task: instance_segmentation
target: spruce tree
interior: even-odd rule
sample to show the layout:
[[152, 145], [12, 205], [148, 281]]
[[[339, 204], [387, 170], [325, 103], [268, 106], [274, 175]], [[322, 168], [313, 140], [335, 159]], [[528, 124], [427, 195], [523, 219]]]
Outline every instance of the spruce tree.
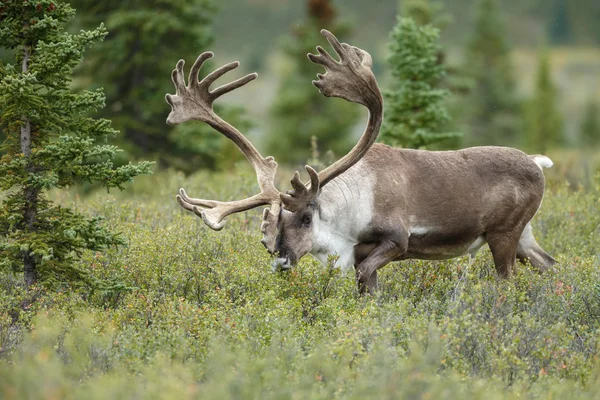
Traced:
[[[212, 23], [216, 10], [214, 0], [133, 0], [129, 1], [111, 0], [73, 0], [72, 5], [81, 11], [81, 17], [76, 21], [84, 27], [96, 26], [104, 21], [110, 33], [102, 43], [90, 50], [81, 70], [82, 82], [86, 84], [85, 77], [94, 76], [90, 86], [104, 86], [109, 107], [103, 110], [101, 115], [112, 120], [115, 128], [122, 132], [122, 147], [131, 155], [151, 157], [159, 161], [160, 165], [173, 167], [189, 172], [202, 168], [216, 168], [218, 156], [230, 142], [213, 132], [206, 124], [191, 124], [172, 127], [165, 124], [166, 114], [163, 96], [173, 88], [168, 78], [177, 59], [194, 59], [202, 52], [208, 50], [213, 42]], [[222, 115], [241, 129], [247, 128], [246, 120], [238, 117], [240, 110], [230, 107], [218, 107]]]
[[544, 153], [547, 149], [559, 146], [564, 144], [563, 125], [561, 116], [557, 108], [557, 92], [552, 82], [551, 73], [550, 60], [547, 51], [540, 52], [538, 60], [538, 66], [533, 97], [527, 105], [526, 114], [528, 147], [533, 151]]
[[472, 89], [463, 108], [469, 112], [466, 116], [469, 133], [468, 141], [472, 144], [481, 145], [508, 145], [515, 144], [522, 125], [520, 105], [516, 96], [515, 85], [510, 58], [510, 52], [503, 21], [500, 15], [496, 0], [479, 0], [474, 29], [467, 51], [465, 70], [472, 79]]
[[[459, 121], [464, 112], [461, 106], [463, 98], [470, 88], [470, 80], [463, 69], [459, 64], [450, 62], [446, 51], [441, 44], [437, 57], [437, 62], [444, 67], [444, 75], [438, 85], [439, 88], [447, 89], [449, 93], [443, 103], [450, 116], [450, 120], [444, 126], [445, 130], [454, 131], [458, 132], [460, 127]], [[444, 36], [445, 31], [453, 22], [453, 18], [451, 14], [446, 11], [446, 8], [442, 2], [433, 0], [399, 0], [399, 8], [401, 16], [412, 18], [420, 26], [431, 25], [438, 29], [440, 38]], [[437, 145], [429, 146], [435, 149], [459, 148], [461, 146], [463, 134], [457, 133], [455, 137], [442, 140]]]
[[442, 2], [431, 0], [399, 0], [399, 9], [401, 17], [412, 18], [418, 26], [431, 25], [441, 30], [451, 23], [452, 18], [448, 13], [444, 12], [444, 6]]
[[118, 234], [112, 233], [100, 226], [100, 218], [88, 218], [70, 209], [55, 205], [45, 195], [50, 188], [64, 188], [80, 182], [99, 182], [108, 188], [115, 187], [121, 188], [136, 175], [149, 172], [150, 163], [130, 164], [117, 168], [113, 167], [112, 161], [119, 150], [115, 146], [94, 144], [116, 134], [109, 120], [91, 118], [88, 114], [104, 107], [104, 96], [101, 89], [75, 93], [70, 90], [72, 71], [81, 61], [84, 50], [105, 36], [106, 32], [103, 25], [94, 30], [71, 34], [65, 31], [65, 25], [74, 15], [74, 11], [68, 4], [51, 0], [27, 1], [4, 1], [0, 10], [0, 47], [12, 49], [15, 63], [0, 64], [0, 119], [6, 138], [2, 145], [3, 155], [0, 161], [0, 189], [4, 192], [0, 216], [0, 270], [24, 271], [24, 280], [28, 287], [39, 279], [85, 278], [73, 261], [83, 249], [100, 250], [108, 246], [123, 243]]
[[585, 108], [582, 122], [580, 126], [581, 143], [583, 146], [594, 147], [594, 148], [600, 146], [600, 106], [596, 98], [591, 98], [587, 103]]
[[450, 119], [443, 102], [449, 94], [448, 90], [441, 88], [441, 83], [446, 69], [439, 59], [440, 50], [438, 29], [429, 24], [420, 26], [411, 18], [399, 18], [391, 34], [391, 40], [389, 45], [390, 53], [388, 64], [391, 70], [393, 81], [390, 89], [384, 93], [386, 104], [385, 118], [382, 130], [382, 141], [393, 145], [414, 148], [422, 148], [457, 136], [457, 134], [441, 132]]
[[266, 139], [267, 152], [283, 162], [305, 163], [311, 156], [311, 137], [316, 136], [322, 151], [331, 151], [338, 157], [349, 151], [353, 144], [350, 134], [358, 116], [356, 109], [352, 104], [339, 99], [326, 99], [310, 83], [318, 73], [322, 73], [322, 68], [307, 60], [306, 54], [314, 51], [316, 45], [323, 42], [319, 32], [323, 28], [329, 29], [341, 38], [349, 33], [347, 26], [337, 22], [335, 10], [330, 0], [307, 0], [308, 20], [293, 26], [293, 35], [284, 40], [282, 44], [283, 53], [289, 64], [289, 68], [282, 75], [277, 93], [272, 107], [269, 133]]

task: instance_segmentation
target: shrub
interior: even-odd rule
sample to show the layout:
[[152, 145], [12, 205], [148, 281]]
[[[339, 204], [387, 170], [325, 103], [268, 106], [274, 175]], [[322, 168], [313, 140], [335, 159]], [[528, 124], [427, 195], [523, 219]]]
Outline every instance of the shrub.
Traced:
[[81, 288], [53, 293], [40, 292], [35, 303], [27, 309], [21, 299], [29, 295], [13, 287], [14, 274], [0, 274], [0, 397], [129, 398], [133, 397], [186, 398], [358, 398], [363, 397], [416, 398], [539, 398], [554, 397], [591, 398], [600, 387], [598, 369], [600, 314], [600, 268], [597, 249], [600, 221], [598, 192], [571, 191], [566, 186], [550, 190], [533, 225], [540, 244], [559, 260], [555, 271], [539, 276], [530, 266], [520, 266], [514, 279], [503, 280], [497, 277], [489, 251], [483, 251], [468, 265], [466, 257], [440, 262], [411, 260], [386, 266], [379, 274], [381, 289], [376, 296], [359, 296], [352, 272], [345, 275], [305, 257], [290, 273], [271, 273], [269, 256], [259, 243], [260, 212], [232, 215], [224, 231], [212, 232], [196, 217], [181, 211], [173, 199], [178, 187], [202, 188], [202, 196], [225, 199], [242, 197], [252, 191], [253, 171], [241, 170], [235, 177], [204, 173], [188, 178], [176, 173], [159, 174], [129, 193], [93, 194], [85, 198], [56, 193], [56, 202], [75, 207], [89, 215], [106, 214], [108, 228], [122, 231], [129, 247], [104, 253], [84, 252], [77, 266], [97, 278], [117, 277], [133, 289], [117, 293]]

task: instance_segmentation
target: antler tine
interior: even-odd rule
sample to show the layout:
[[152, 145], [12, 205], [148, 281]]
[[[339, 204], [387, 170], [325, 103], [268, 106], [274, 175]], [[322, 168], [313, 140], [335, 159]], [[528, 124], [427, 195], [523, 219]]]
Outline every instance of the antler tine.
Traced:
[[176, 65], [176, 67], [172, 72], [171, 76], [173, 82], [176, 89], [176, 93], [179, 94], [184, 92], [185, 90], [185, 82], [183, 76], [183, 67], [185, 63], [185, 61], [183, 60], [179, 60]]
[[219, 117], [213, 110], [213, 102], [222, 95], [243, 86], [257, 77], [256, 73], [250, 74], [210, 91], [210, 86], [220, 77], [239, 66], [237, 61], [226, 64], [207, 75], [204, 79], [198, 81], [198, 74], [205, 61], [213, 56], [213, 52], [205, 52], [198, 57], [190, 70], [187, 87], [184, 78], [184, 61], [180, 60], [172, 74], [172, 79], [176, 89], [176, 95], [166, 94], [166, 100], [172, 109], [167, 119], [168, 124], [177, 124], [191, 120], [197, 120], [205, 122], [234, 142], [238, 146], [255, 170], [261, 192], [246, 199], [228, 202], [190, 198], [182, 188], [177, 196], [177, 200], [183, 208], [200, 216], [209, 227], [215, 230], [219, 230], [223, 228], [227, 215], [248, 210], [263, 205], [270, 204], [270, 221], [275, 228], [270, 227], [265, 230], [269, 236], [266, 241], [272, 250], [274, 246], [276, 229], [280, 206], [279, 191], [275, 188], [274, 183], [277, 165], [272, 156], [264, 158], [248, 140], [234, 127]]
[[[188, 84], [191, 86], [197, 86], [199, 83], [198, 76], [201, 69], [205, 61], [213, 57], [215, 54], [209, 51], [205, 52], [198, 56], [191, 69], [188, 78]], [[183, 70], [181, 75], [183, 78]], [[184, 62], [183, 60], [180, 61]]]
[[209, 86], [215, 81], [226, 73], [237, 68], [240, 65], [238, 61], [234, 61], [229, 63], [222, 66], [210, 73], [200, 82], [200, 86], [208, 90]]
[[300, 179], [299, 172], [296, 171], [291, 181], [291, 184], [294, 189], [286, 192], [286, 194], [281, 193], [280, 196], [286, 210], [294, 212], [306, 205], [315, 201], [319, 193], [320, 188], [319, 175], [313, 168], [307, 165], [305, 168], [309, 175], [311, 180], [309, 185], [303, 184]]
[[251, 81], [257, 78], [258, 74], [257, 73], [253, 73], [245, 76], [227, 84], [218, 87], [211, 92], [215, 99], [246, 84]]
[[323, 47], [319, 46], [315, 47], [321, 56], [318, 56], [310, 54], [309, 57], [313, 62], [324, 65], [328, 65], [328, 66], [337, 62]]
[[[307, 191], [307, 189], [300, 179], [300, 175], [298, 171], [295, 171], [293, 177], [290, 182], [293, 188], [293, 192], [294, 191], [303, 193]], [[292, 192], [292, 191], [287, 191], [289, 192], [287, 193]]]
[[217, 201], [200, 199], [194, 198], [190, 198], [187, 194], [183, 188], [180, 188], [179, 193], [179, 195], [183, 201], [190, 204], [191, 205], [197, 205], [208, 208], [212, 208], [217, 207], [218, 203]]
[[228, 202], [223, 202], [211, 200], [195, 199], [187, 197], [184, 190], [180, 188], [180, 194], [176, 196], [178, 203], [185, 209], [191, 211], [202, 218], [206, 225], [215, 230], [221, 230], [225, 224], [224, 219], [230, 214], [249, 210], [266, 204], [270, 204], [270, 199], [260, 193], [249, 198], [241, 200]]
[[340, 58], [341, 63], [345, 60], [346, 56], [346, 50], [342, 44], [339, 41], [330, 31], [323, 29], [321, 33], [327, 40], [333, 48]]
[[366, 129], [358, 142], [351, 151], [339, 160], [319, 173], [320, 186], [323, 186], [355, 164], [363, 157], [377, 138], [383, 117], [383, 100], [375, 76], [371, 70], [372, 58], [366, 51], [339, 41], [331, 32], [324, 29], [321, 32], [341, 59], [337, 61], [321, 47], [317, 46], [317, 54], [308, 54], [308, 58], [315, 63], [321, 65], [325, 68], [325, 74], [317, 74], [318, 79], [312, 82], [322, 94], [328, 97], [338, 97], [367, 106], [369, 112], [369, 119]]
[[263, 220], [261, 224], [261, 231], [263, 235], [261, 242], [266, 248], [269, 253], [273, 254], [275, 250], [277, 227], [278, 229], [278, 222], [280, 211], [280, 203], [273, 203], [271, 208], [265, 208], [263, 212]]

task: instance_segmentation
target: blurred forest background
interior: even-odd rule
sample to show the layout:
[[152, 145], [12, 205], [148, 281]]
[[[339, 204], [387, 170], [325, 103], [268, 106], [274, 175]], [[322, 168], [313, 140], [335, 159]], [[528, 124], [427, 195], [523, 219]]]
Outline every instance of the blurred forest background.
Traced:
[[[259, 79], [218, 101], [220, 114], [246, 134], [264, 155], [274, 155], [279, 162], [293, 165], [315, 160], [317, 148], [325, 161], [344, 155], [362, 131], [364, 109], [338, 99], [325, 99], [310, 83], [321, 70], [306, 59], [306, 53], [325, 43], [318, 30], [327, 27], [343, 40], [370, 51], [374, 61], [373, 68], [386, 97], [386, 121], [381, 139], [394, 145], [438, 149], [459, 148], [474, 145], [502, 145], [518, 147], [526, 151], [548, 153], [558, 166], [553, 173], [577, 183], [588, 183], [598, 167], [598, 148], [600, 141], [600, 3], [596, 0], [449, 0], [439, 3], [423, 0], [225, 0], [109, 0], [103, 1], [73, 0], [77, 15], [71, 30], [92, 29], [103, 22], [110, 33], [105, 40], [88, 51], [72, 85], [79, 89], [104, 88], [107, 98], [102, 116], [110, 119], [121, 134], [113, 140], [125, 149], [122, 161], [134, 158], [159, 161], [159, 165], [190, 173], [200, 169], [228, 169], [243, 156], [220, 135], [201, 123], [170, 127], [164, 122], [170, 110], [163, 96], [174, 91], [169, 75], [178, 59], [186, 59], [188, 69], [197, 55], [209, 49], [216, 53], [211, 68], [238, 59], [242, 67], [221, 81], [256, 71]], [[414, 43], [430, 43], [438, 69], [426, 76], [401, 70], [402, 57], [425, 51]], [[423, 113], [419, 105], [405, 103], [413, 98], [401, 78], [426, 79], [430, 87], [419, 95], [434, 102], [433, 113]], [[429, 24], [440, 30], [421, 37], [409, 35], [417, 28], [399, 24], [398, 16], [411, 17], [419, 27]], [[429, 134], [448, 131], [436, 140], [425, 140]], [[6, 58], [8, 52], [0, 49], [0, 56]]]

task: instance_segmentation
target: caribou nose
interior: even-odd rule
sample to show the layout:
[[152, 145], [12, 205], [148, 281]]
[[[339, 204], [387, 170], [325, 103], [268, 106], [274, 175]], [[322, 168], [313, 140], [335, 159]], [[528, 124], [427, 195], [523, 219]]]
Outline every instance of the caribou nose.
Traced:
[[282, 258], [284, 257], [278, 257], [273, 261], [272, 266], [272, 268], [274, 272], [283, 271], [291, 269], [292, 267], [291, 263], [288, 257]]

